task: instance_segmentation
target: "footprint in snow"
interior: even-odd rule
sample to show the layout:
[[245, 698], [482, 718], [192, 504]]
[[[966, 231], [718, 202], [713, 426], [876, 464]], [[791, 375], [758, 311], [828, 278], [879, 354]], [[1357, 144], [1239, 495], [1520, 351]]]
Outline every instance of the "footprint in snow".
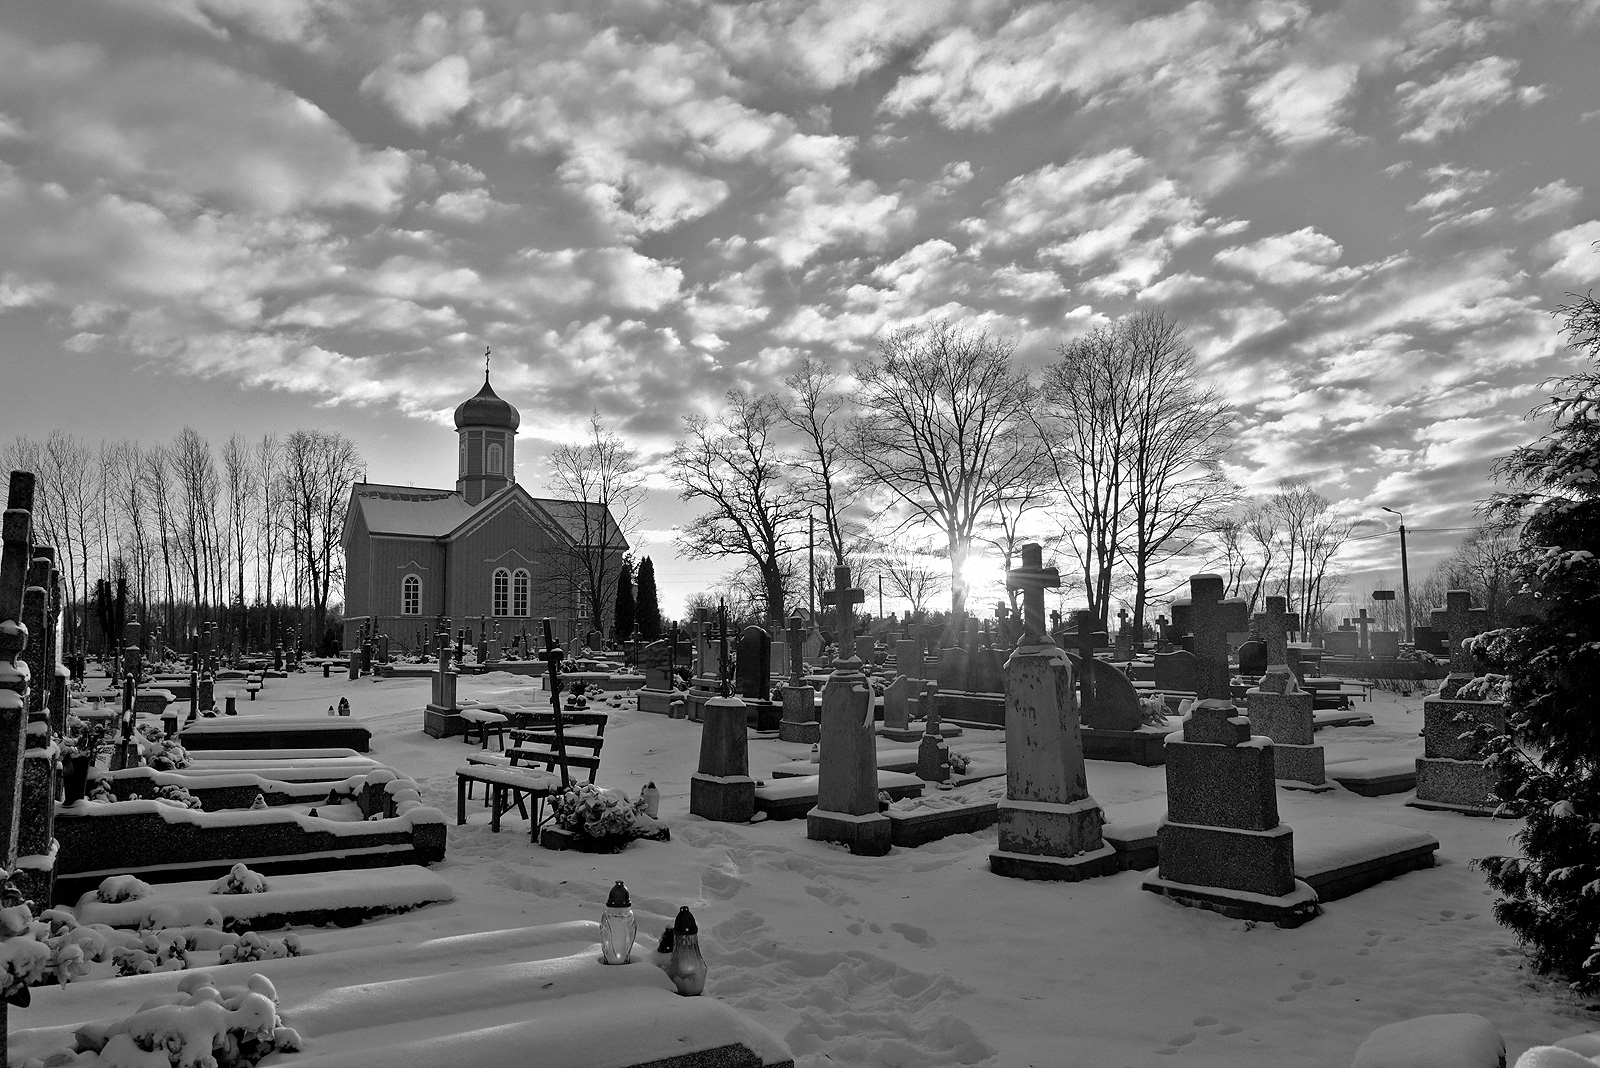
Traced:
[[1193, 1026], [1198, 1027], [1207, 1027], [1215, 1025], [1219, 1022], [1217, 1018], [1209, 1015], [1203, 1015], [1196, 1018], [1192, 1021]]
[[936, 944], [934, 939], [926, 929], [908, 924], [896, 922], [889, 925], [890, 929], [900, 934], [908, 941], [926, 948]]

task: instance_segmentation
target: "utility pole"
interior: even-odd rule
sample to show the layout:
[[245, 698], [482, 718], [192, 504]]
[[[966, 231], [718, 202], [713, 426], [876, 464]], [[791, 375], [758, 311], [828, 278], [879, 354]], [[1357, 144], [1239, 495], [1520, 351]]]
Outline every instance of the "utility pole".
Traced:
[[878, 618], [880, 621], [884, 618], [883, 603], [883, 578], [881, 574], [878, 578], [878, 605], [879, 609]]
[[816, 615], [816, 595], [814, 550], [815, 538], [815, 525], [814, 514], [808, 516], [808, 608], [814, 626]]
[[1395, 514], [1399, 519], [1399, 529], [1405, 621], [1405, 640], [1409, 643], [1414, 642], [1411, 597], [1409, 583], [1406, 531], [1402, 512], [1380, 505], [1382, 510]]

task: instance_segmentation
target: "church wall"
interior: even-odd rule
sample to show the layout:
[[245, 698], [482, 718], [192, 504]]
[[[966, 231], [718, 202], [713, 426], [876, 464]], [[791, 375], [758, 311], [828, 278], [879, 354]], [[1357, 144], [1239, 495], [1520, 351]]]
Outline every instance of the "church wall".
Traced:
[[462, 619], [492, 618], [493, 600], [492, 575], [498, 566], [513, 571], [522, 566], [530, 571], [530, 597], [529, 618], [536, 620], [546, 615], [568, 622], [573, 614], [565, 585], [554, 580], [555, 572], [563, 555], [560, 541], [522, 509], [512, 506], [470, 533], [451, 541], [449, 558], [452, 575], [451, 614]]
[[346, 618], [365, 615], [370, 611], [370, 591], [369, 580], [371, 565], [370, 541], [369, 532], [360, 508], [352, 503], [352, 514], [344, 533], [347, 538], [343, 546], [345, 554], [344, 613]]

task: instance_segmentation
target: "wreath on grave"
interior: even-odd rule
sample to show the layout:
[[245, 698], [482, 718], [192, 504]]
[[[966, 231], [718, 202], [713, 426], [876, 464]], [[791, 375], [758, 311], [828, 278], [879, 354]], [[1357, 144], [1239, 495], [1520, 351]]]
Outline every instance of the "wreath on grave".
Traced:
[[632, 801], [618, 791], [602, 789], [591, 784], [574, 784], [551, 796], [553, 824], [573, 837], [573, 844], [580, 849], [601, 852], [618, 852], [635, 839], [665, 840], [669, 838], [668, 827], [646, 813], [644, 796]]

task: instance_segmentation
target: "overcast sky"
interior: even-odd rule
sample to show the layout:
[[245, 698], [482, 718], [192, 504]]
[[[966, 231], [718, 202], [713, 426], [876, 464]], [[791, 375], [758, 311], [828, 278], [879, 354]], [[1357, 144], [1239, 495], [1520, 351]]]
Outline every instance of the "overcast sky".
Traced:
[[[687, 412], [710, 411], [728, 387], [769, 388], [804, 354], [859, 356], [889, 327], [934, 316], [965, 320], [1017, 339], [1022, 359], [1037, 366], [1061, 339], [1139, 307], [1161, 306], [1185, 325], [1208, 374], [1240, 409], [1233, 475], [1250, 487], [1302, 473], [1359, 519], [1400, 507], [1415, 528], [1466, 525], [1493, 458], [1536, 432], [1523, 418], [1545, 377], [1571, 368], [1549, 313], [1566, 291], [1589, 289], [1600, 270], [1600, 1], [1081, 4], [859, 0], [737, 3], [330, 0], [5, 0], [0, 23], [0, 432], [160, 439], [188, 423], [212, 439], [313, 426], [343, 430], [363, 449], [372, 481], [450, 485], [456, 456], [448, 413], [480, 384], [483, 347], [493, 346], [495, 387], [523, 413], [518, 479], [540, 493], [537, 454], [582, 424], [592, 407], [652, 454], [669, 446]], [[669, 614], [716, 569], [674, 562], [670, 528], [687, 514], [666, 488], [653, 493], [642, 550], [655, 556]], [[1393, 573], [1394, 538], [1374, 538], [1350, 554], [1358, 592]], [[1416, 552], [1447, 548], [1456, 534], [1417, 535]]]

